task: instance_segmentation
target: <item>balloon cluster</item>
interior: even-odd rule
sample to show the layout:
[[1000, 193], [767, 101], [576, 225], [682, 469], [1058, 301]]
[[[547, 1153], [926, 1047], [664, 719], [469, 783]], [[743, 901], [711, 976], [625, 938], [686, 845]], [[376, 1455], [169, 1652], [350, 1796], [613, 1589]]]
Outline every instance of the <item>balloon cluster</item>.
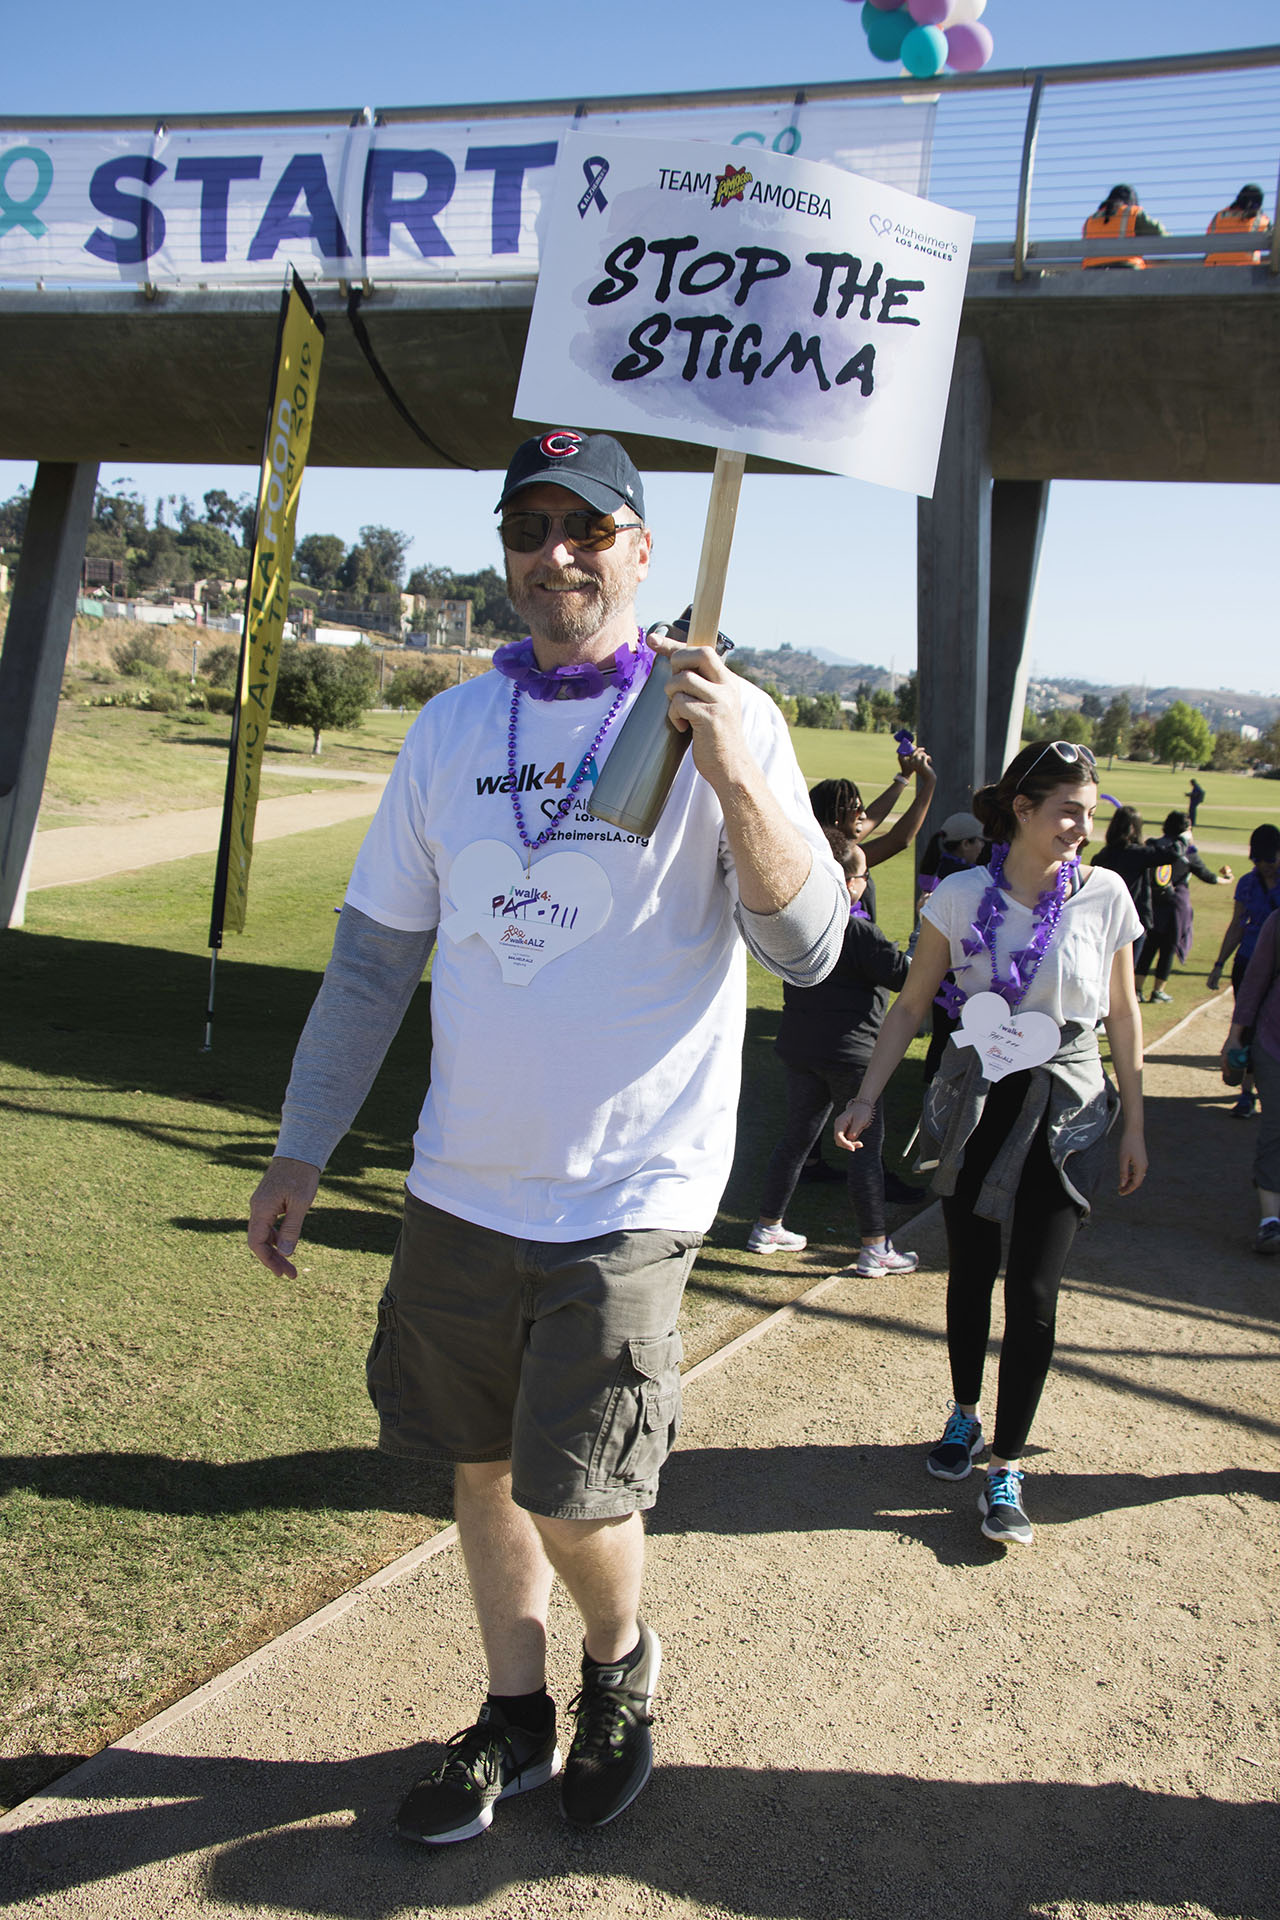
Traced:
[[995, 47], [990, 31], [979, 22], [987, 0], [862, 0], [861, 17], [872, 56], [884, 62], [899, 61], [912, 77], [930, 78], [946, 68], [959, 72], [975, 72], [991, 59]]

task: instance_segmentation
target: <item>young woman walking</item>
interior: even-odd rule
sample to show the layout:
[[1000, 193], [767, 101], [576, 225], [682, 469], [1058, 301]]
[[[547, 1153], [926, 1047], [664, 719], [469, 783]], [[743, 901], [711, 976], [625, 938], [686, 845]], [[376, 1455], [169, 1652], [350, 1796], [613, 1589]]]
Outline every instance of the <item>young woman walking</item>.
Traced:
[[[993, 843], [991, 865], [945, 878], [926, 903], [908, 982], [888, 1012], [861, 1088], [835, 1122], [837, 1143], [856, 1152], [875, 1106], [950, 970], [949, 1008], [963, 1016], [925, 1097], [921, 1157], [942, 1200], [949, 1250], [947, 1333], [954, 1400], [952, 1416], [926, 1464], [937, 1477], [962, 1480], [985, 1445], [979, 1404], [994, 1285], [1000, 1267], [1002, 1226], [1008, 1225], [1004, 1331], [991, 1462], [979, 1504], [987, 1538], [1028, 1543], [1033, 1533], [1022, 1502], [1021, 1461], [1052, 1355], [1058, 1290], [1071, 1245], [1106, 1156], [1106, 1137], [1120, 1111], [1119, 1192], [1129, 1195], [1141, 1184], [1147, 1165], [1142, 1125], [1140, 1016], [1134, 983], [1132, 945], [1143, 929], [1124, 881], [1109, 869], [1079, 865], [1097, 803], [1096, 766], [1088, 750], [1065, 741], [1024, 748], [996, 783], [974, 794], [973, 809]], [[1101, 1022], [1109, 1037], [1119, 1096], [1103, 1073], [1096, 1036]]]

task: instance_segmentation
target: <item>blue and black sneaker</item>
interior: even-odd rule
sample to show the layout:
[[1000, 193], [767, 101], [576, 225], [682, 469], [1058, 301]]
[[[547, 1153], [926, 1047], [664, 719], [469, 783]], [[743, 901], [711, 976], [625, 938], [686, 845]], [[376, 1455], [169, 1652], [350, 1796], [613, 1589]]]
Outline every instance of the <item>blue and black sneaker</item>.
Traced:
[[952, 1411], [940, 1442], [929, 1453], [926, 1462], [929, 1472], [937, 1477], [957, 1481], [968, 1476], [974, 1459], [986, 1445], [979, 1420], [964, 1414], [956, 1403], [951, 1403]]
[[1021, 1502], [1021, 1488], [1024, 1476], [1020, 1470], [1006, 1469], [988, 1469], [986, 1489], [979, 1495], [978, 1506], [984, 1517], [981, 1530], [984, 1536], [1000, 1544], [1030, 1544], [1033, 1538], [1033, 1529]]

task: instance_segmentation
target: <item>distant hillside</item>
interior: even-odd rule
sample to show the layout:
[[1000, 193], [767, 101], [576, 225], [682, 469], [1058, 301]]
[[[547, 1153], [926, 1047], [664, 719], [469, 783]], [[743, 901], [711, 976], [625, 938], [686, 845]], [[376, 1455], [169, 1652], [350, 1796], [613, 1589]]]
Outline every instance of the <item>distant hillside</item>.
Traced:
[[[1236, 729], [1244, 722], [1266, 732], [1280, 714], [1280, 697], [1222, 689], [1211, 690], [1178, 686], [1144, 687], [1134, 683], [1106, 685], [1075, 678], [1039, 677], [1028, 685], [1028, 703], [1039, 713], [1058, 707], [1079, 707], [1084, 696], [1092, 694], [1105, 704], [1121, 693], [1128, 697], [1134, 712], [1162, 713], [1178, 699], [1203, 712], [1214, 728]], [[734, 664], [758, 682], [772, 681], [784, 695], [792, 696], [831, 692], [841, 699], [853, 699], [860, 685], [873, 690], [890, 687], [891, 673], [882, 665], [843, 659], [824, 648], [801, 649], [787, 645], [771, 650], [736, 649]], [[907, 676], [899, 672], [893, 678], [898, 686]]]
[[[733, 658], [736, 667], [758, 682], [773, 682], [785, 696], [810, 696], [824, 692], [834, 693], [838, 698], [852, 700], [860, 687], [866, 685], [871, 691], [889, 687], [891, 677], [887, 669], [875, 664], [844, 661], [825, 650], [801, 650], [786, 644], [774, 650], [736, 649]], [[894, 678], [899, 686], [907, 676], [900, 672]]]

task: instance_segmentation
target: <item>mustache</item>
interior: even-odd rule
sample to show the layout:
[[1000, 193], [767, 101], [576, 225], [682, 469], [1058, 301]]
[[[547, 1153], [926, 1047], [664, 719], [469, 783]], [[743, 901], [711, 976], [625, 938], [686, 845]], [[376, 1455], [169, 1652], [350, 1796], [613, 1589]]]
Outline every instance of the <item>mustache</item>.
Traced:
[[564, 569], [544, 569], [530, 576], [527, 584], [532, 587], [574, 588], [594, 587], [596, 583], [593, 576], [572, 568]]

